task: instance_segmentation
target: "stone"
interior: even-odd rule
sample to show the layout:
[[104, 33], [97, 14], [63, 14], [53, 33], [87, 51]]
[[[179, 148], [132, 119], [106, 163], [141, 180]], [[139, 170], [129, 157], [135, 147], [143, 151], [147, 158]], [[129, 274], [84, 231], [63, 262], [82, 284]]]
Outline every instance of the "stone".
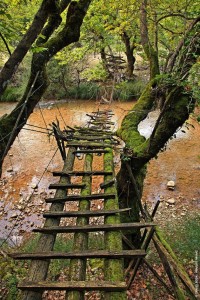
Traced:
[[168, 181], [167, 186], [168, 189], [170, 190], [174, 190], [175, 188], [175, 182], [171, 180], [172, 181]]
[[173, 205], [171, 204], [175, 204], [175, 199], [173, 198], [168, 199], [166, 201], [167, 203]]
[[7, 169], [7, 172], [13, 172], [13, 168], [11, 167]]
[[31, 187], [33, 189], [37, 189], [38, 187], [38, 185], [36, 184], [32, 184]]
[[11, 218], [17, 218], [17, 213], [13, 213], [11, 216]]

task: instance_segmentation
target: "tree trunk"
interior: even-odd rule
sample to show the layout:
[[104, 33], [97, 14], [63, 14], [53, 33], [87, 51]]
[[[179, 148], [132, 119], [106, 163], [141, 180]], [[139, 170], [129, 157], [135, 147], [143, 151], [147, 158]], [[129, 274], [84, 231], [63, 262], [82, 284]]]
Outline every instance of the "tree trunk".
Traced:
[[[152, 158], [156, 157], [159, 152], [178, 128], [182, 126], [193, 110], [195, 105], [195, 100], [192, 95], [192, 91], [185, 90], [183, 79], [186, 80], [189, 75], [190, 68], [196, 61], [196, 57], [200, 55], [200, 33], [197, 25], [194, 29], [193, 36], [190, 37], [190, 43], [183, 49], [183, 53], [180, 57], [179, 62], [181, 63], [179, 77], [176, 75], [173, 81], [171, 76], [169, 81], [154, 78], [148, 85], [133, 108], [122, 121], [121, 127], [117, 133], [119, 137], [123, 139], [126, 144], [125, 150], [122, 156], [122, 165], [118, 175], [118, 186], [120, 203], [120, 207], [133, 207], [133, 212], [129, 215], [123, 216], [123, 221], [139, 221], [139, 207], [141, 207], [140, 199], [141, 197], [146, 165]], [[164, 97], [164, 104], [157, 120], [150, 138], [146, 139], [139, 134], [138, 127], [139, 123], [147, 117], [149, 112], [153, 110], [157, 101], [155, 90], [155, 86], [157, 90], [162, 90]], [[134, 178], [131, 185], [126, 166], [127, 162]]]
[[[120, 208], [132, 207], [132, 213], [124, 215], [122, 217], [123, 222], [128, 222], [139, 221], [140, 217], [141, 198], [144, 180], [146, 173], [146, 165], [150, 160], [151, 158], [155, 157], [174, 133], [188, 118], [190, 113], [194, 107], [194, 100], [190, 100], [192, 99], [190, 94], [185, 94], [184, 88], [180, 87], [174, 88], [173, 86], [168, 90], [168, 94], [165, 105], [161, 114], [161, 118], [154, 129], [154, 133], [147, 141], [138, 131], [138, 124], [147, 117], [148, 113], [153, 109], [155, 97], [152, 87], [155, 83], [155, 79], [149, 83], [149, 84], [134, 107], [134, 111], [130, 112], [124, 119], [120, 128], [117, 133], [119, 137], [123, 139], [126, 144], [126, 149], [122, 156], [122, 165], [117, 177], [118, 181], [118, 187], [120, 203]], [[126, 166], [127, 162], [131, 170], [136, 184], [130, 181], [130, 177]], [[131, 239], [134, 245], [138, 246], [138, 232], [135, 236], [133, 232]]]
[[106, 55], [105, 49], [103, 46], [100, 50], [100, 53], [103, 66], [106, 72], [108, 73], [108, 77], [111, 78], [112, 78], [112, 75], [109, 69], [108, 64], [107, 58]]
[[147, 18], [147, 0], [143, 0], [140, 9], [140, 22], [141, 42], [145, 53], [149, 62], [150, 66], [150, 79], [156, 78], [154, 77], [159, 74], [160, 74], [159, 64], [158, 57], [158, 53], [153, 47], [149, 39], [148, 29]]
[[130, 39], [126, 32], [122, 32], [124, 33], [121, 35], [123, 43], [124, 42], [126, 50], [127, 64], [127, 71], [126, 69], [127, 76], [130, 80], [133, 76], [134, 66], [135, 62], [135, 58], [133, 54], [133, 52], [135, 48], [136, 47], [134, 43], [131, 44]]
[[43, 1], [37, 13], [34, 18], [33, 22], [21, 41], [20, 41], [18, 45], [5, 64], [3, 68], [0, 73], [0, 95], [2, 95], [6, 88], [10, 80], [17, 69], [19, 65], [27, 53], [33, 43], [36, 39], [39, 33], [40, 33], [46, 22], [49, 14], [55, 10], [56, 10], [56, 5], [55, 0], [43, 0]]

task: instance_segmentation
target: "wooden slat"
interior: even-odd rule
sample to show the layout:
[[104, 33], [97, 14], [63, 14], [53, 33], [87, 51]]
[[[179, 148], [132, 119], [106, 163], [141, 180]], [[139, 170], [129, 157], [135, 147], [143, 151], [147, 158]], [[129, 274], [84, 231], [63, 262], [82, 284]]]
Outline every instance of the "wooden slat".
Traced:
[[79, 132], [83, 132], [88, 131], [92, 132], [92, 134], [96, 133], [100, 134], [100, 133], [104, 135], [112, 135], [114, 134], [110, 131], [106, 131], [98, 128], [97, 129], [93, 129], [90, 127], [86, 128], [75, 126], [75, 127]]
[[126, 212], [131, 210], [131, 208], [126, 208], [128, 209], [104, 210], [96, 210], [90, 211], [92, 210], [84, 211], [66, 211], [68, 212], [61, 211], [59, 212], [57, 211], [53, 213], [54, 212], [45, 212], [43, 215], [43, 217], [47, 218], [49, 217], [53, 218], [62, 217], [73, 217], [84, 216], [93, 217], [98, 216], [113, 215], [113, 214]]
[[89, 291], [93, 290], [106, 291], [120, 291], [125, 290], [127, 289], [126, 284], [125, 282], [117, 282], [97, 281], [98, 282], [90, 281], [73, 281], [75, 282], [69, 281], [61, 282], [55, 281], [57, 282], [50, 282], [42, 281], [40, 282], [21, 282], [18, 286], [19, 289], [24, 290], [42, 291], [49, 290], [67, 290], [65, 291], [74, 290], [85, 291], [85, 290]]
[[102, 250], [91, 251], [87, 250], [88, 251], [74, 252], [76, 251], [66, 253], [64, 252], [56, 252], [52, 251], [48, 252], [32, 253], [13, 253], [9, 254], [9, 256], [15, 259], [23, 260], [28, 259], [61, 259], [82, 258], [82, 259], [89, 258], [123, 258], [144, 257], [147, 253], [143, 250], [135, 249], [137, 250], [123, 250], [119, 252], [110, 251]]
[[84, 153], [106, 153], [109, 151], [107, 150], [101, 149], [103, 150], [98, 149], [94, 150], [90, 149], [85, 150], [85, 149], [81, 150], [77, 150], [72, 153], [77, 154], [81, 153], [79, 154]]
[[108, 115], [113, 115], [115, 114], [111, 111], [113, 110], [105, 110], [107, 111], [103, 111], [91, 112], [94, 114], [98, 116], [99, 115], [103, 115], [101, 114], [105, 115], [104, 114], [107, 116]]
[[115, 199], [116, 195], [114, 194], [107, 194], [101, 193], [103, 194], [93, 194], [84, 196], [76, 195], [72, 195], [60, 198], [48, 198], [45, 200], [47, 204], [48, 203], [62, 202], [71, 201], [78, 201], [86, 199], [87, 200], [91, 200], [108, 199]]
[[53, 176], [77, 176], [92, 175], [97, 176], [97, 175], [101, 176], [106, 175], [112, 175], [112, 172], [98, 171], [76, 171], [66, 172], [58, 171], [54, 171], [53, 174]]
[[51, 184], [49, 185], [49, 189], [71, 189], [75, 188], [77, 189], [81, 189], [85, 187], [85, 184], [69, 184], [55, 183], [56, 184]]
[[74, 141], [72, 142], [68, 142], [66, 145], [66, 147], [78, 147], [93, 148], [108, 148], [106, 147], [112, 148], [112, 145], [104, 143], [95, 143], [79, 142]]
[[112, 125], [116, 124], [114, 122], [98, 119], [96, 120], [90, 120], [89, 123], [92, 124], [97, 125], [101, 124], [104, 125], [105, 124]]
[[53, 234], [51, 233], [59, 233], [86, 232], [105, 231], [114, 231], [125, 230], [129, 230], [137, 228], [141, 228], [150, 227], [155, 225], [155, 223], [141, 223], [137, 222], [139, 223], [131, 223], [111, 224], [92, 225], [78, 226], [55, 226], [43, 228], [37, 228], [32, 230], [35, 232], [40, 232]]
[[100, 184], [100, 188], [103, 189], [110, 187], [114, 184], [115, 184], [116, 179], [114, 178], [111, 179], [111, 180], [104, 182]]
[[[74, 134], [73, 139], [76, 140], [90, 141], [101, 140], [99, 141], [109, 139], [113, 138], [111, 137], [113, 136], [107, 137], [109, 136], [91, 136], [93, 137], [89, 136], [82, 136], [84, 135], [76, 136]], [[67, 137], [66, 140], [68, 140], [68, 139]], [[70, 141], [71, 139], [71, 138], [69, 139]]]

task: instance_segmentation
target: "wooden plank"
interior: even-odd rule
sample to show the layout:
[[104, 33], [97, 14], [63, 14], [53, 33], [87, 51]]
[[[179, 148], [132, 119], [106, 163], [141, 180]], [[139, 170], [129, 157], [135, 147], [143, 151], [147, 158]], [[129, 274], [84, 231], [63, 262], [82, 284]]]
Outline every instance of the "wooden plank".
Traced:
[[100, 176], [107, 175], [112, 175], [113, 172], [98, 171], [98, 170], [96, 171], [73, 171], [69, 172], [55, 171], [53, 172], [53, 176], [78, 176], [91, 175], [98, 176], [96, 175]]
[[117, 179], [113, 178], [111, 180], [104, 182], [100, 184], [100, 188], [103, 189], [110, 187], [115, 184], [116, 180]]
[[96, 119], [98, 120], [90, 120], [89, 123], [91, 124], [98, 125], [102, 125], [106, 124], [111, 125], [115, 125], [115, 123], [110, 121], [104, 120], [98, 119], [100, 120]]
[[94, 150], [90, 149], [84, 150], [86, 149], [80, 150], [82, 149], [78, 150], [77, 150], [72, 153], [77, 154], [81, 153], [79, 154], [84, 153], [101, 153], [99, 154], [103, 153], [107, 153], [108, 151], [109, 150], [99, 149]]
[[66, 145], [66, 147], [78, 147], [93, 148], [97, 147], [98, 148], [108, 148], [106, 147], [112, 148], [112, 145], [105, 143], [96, 143], [94, 142], [95, 143], [80, 142], [82, 143], [78, 142], [72, 141], [74, 142], [68, 142]]
[[76, 126], [75, 127], [79, 132], [83, 132], [88, 131], [88, 130], [94, 134], [94, 133], [98, 133], [98, 134], [100, 133], [104, 135], [109, 134], [109, 135], [113, 135], [114, 134], [110, 131], [106, 131], [98, 128], [97, 129], [93, 129], [90, 127], [85, 128]]
[[83, 195], [72, 195], [64, 197], [47, 198], [45, 201], [46, 201], [46, 203], [66, 202], [67, 201], [78, 201], [86, 199], [87, 200], [91, 200], [108, 199], [108, 198], [115, 199], [116, 197], [116, 195], [114, 194], [106, 194], [102, 193], [100, 194], [94, 194], [82, 196]]
[[94, 251], [86, 250], [88, 251], [83, 250], [80, 252], [77, 251], [65, 253], [66, 252], [56, 252], [52, 251], [48, 252], [32, 253], [12, 253], [8, 255], [14, 259], [22, 260], [31, 259], [61, 259], [82, 258], [80, 259], [89, 258], [128, 258], [139, 257], [143, 257], [147, 254], [144, 250], [140, 250], [138, 249], [136, 250], [130, 250], [114, 251], [98, 250]]
[[81, 189], [85, 187], [85, 184], [69, 184], [55, 183], [56, 184], [51, 184], [49, 185], [49, 189], [71, 189], [75, 188], [77, 189]]
[[102, 115], [113, 115], [115, 114], [111, 111], [113, 110], [108, 110], [104, 111], [92, 112], [94, 114], [99, 115], [97, 114]]
[[[99, 141], [103, 140], [110, 139], [112, 138], [112, 136], [108, 137], [109, 136], [91, 136], [93, 137], [89, 136], [82, 136], [84, 135], [76, 136], [74, 134], [73, 139], [76, 140], [81, 140], [85, 141], [84, 140], [88, 141], [92, 141], [101, 140]], [[66, 140], [72, 140], [67, 138], [66, 138]]]
[[29, 290], [40, 291], [51, 290], [55, 290], [78, 291], [76, 290], [83, 291], [90, 291], [94, 290], [105, 291], [118, 291], [125, 290], [127, 289], [126, 284], [125, 282], [117, 282], [97, 281], [98, 282], [90, 281], [74, 281], [57, 282], [59, 281], [53, 282], [42, 281], [40, 282], [28, 282], [25, 281], [18, 284], [18, 288], [22, 290]]
[[54, 226], [47, 228], [48, 227], [42, 228], [37, 228], [32, 230], [35, 232], [40, 232], [53, 234], [51, 233], [59, 233], [86, 232], [105, 231], [112, 231], [129, 230], [137, 228], [142, 228], [155, 226], [157, 224], [153, 223], [142, 223], [136, 222], [138, 223], [131, 223], [111, 224], [105, 224], [95, 225], [75, 226]]
[[98, 216], [113, 215], [113, 214], [126, 212], [131, 210], [131, 208], [127, 208], [125, 209], [107, 210], [96, 210], [90, 211], [92, 210], [84, 211], [66, 211], [68, 212], [61, 211], [59, 212], [57, 211], [53, 213], [54, 212], [45, 212], [43, 215], [43, 217], [47, 218], [49, 217], [54, 218], [61, 217], [70, 217], [87, 216], [91, 217]]

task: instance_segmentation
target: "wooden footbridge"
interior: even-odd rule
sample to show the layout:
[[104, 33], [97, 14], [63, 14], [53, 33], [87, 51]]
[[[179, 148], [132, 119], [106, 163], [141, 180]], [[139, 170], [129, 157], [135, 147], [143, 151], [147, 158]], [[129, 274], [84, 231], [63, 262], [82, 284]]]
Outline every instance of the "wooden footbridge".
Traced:
[[[53, 172], [53, 176], [60, 177], [58, 183], [50, 184], [49, 189], [56, 189], [55, 198], [49, 198], [45, 201], [51, 204], [50, 209], [43, 214], [45, 219], [44, 226], [32, 231], [41, 233], [35, 253], [15, 253], [11, 256], [16, 259], [31, 260], [30, 266], [27, 278], [18, 284], [18, 288], [22, 290], [22, 299], [31, 300], [42, 299], [43, 291], [54, 290], [61, 290], [66, 292], [66, 299], [84, 299], [85, 292], [98, 290], [104, 294], [103, 299], [126, 299], [126, 291], [130, 283], [125, 279], [124, 268], [124, 259], [129, 259], [137, 270], [141, 260], [145, 257], [147, 247], [152, 236], [153, 223], [120, 223], [120, 214], [128, 212], [131, 208], [119, 209], [113, 158], [113, 149], [117, 146], [118, 142], [110, 129], [113, 124], [111, 120], [112, 112], [107, 110], [94, 112], [89, 115], [88, 127], [68, 127], [62, 132], [57, 124], [53, 123], [53, 129], [64, 164], [63, 170]], [[48, 273], [51, 261], [55, 259], [70, 259], [68, 281], [48, 281]], [[123, 233], [128, 230], [137, 229], [144, 228], [145, 233], [141, 249], [134, 249], [126, 239]], [[101, 280], [88, 280], [88, 265], [91, 259], [101, 259], [104, 272]], [[59, 234], [68, 235], [73, 239], [73, 249], [69, 252], [58, 252], [54, 251], [55, 240]], [[90, 235], [95, 232], [97, 240], [99, 235], [104, 237], [99, 249], [90, 249], [88, 243]], [[92, 180], [98, 175], [100, 184], [98, 193], [93, 191]], [[92, 166], [95, 159], [101, 160], [102, 170], [94, 170]], [[77, 210], [70, 211], [66, 210], [66, 203], [77, 203]], [[68, 218], [74, 218], [74, 226], [64, 225]], [[128, 250], [123, 250], [122, 245], [123, 239], [129, 246]], [[102, 206], [94, 205], [101, 200]], [[94, 223], [94, 216], [98, 223]], [[79, 165], [84, 166], [81, 170]], [[81, 159], [80, 164], [76, 163]], [[75, 166], [79, 166], [78, 171]]]

